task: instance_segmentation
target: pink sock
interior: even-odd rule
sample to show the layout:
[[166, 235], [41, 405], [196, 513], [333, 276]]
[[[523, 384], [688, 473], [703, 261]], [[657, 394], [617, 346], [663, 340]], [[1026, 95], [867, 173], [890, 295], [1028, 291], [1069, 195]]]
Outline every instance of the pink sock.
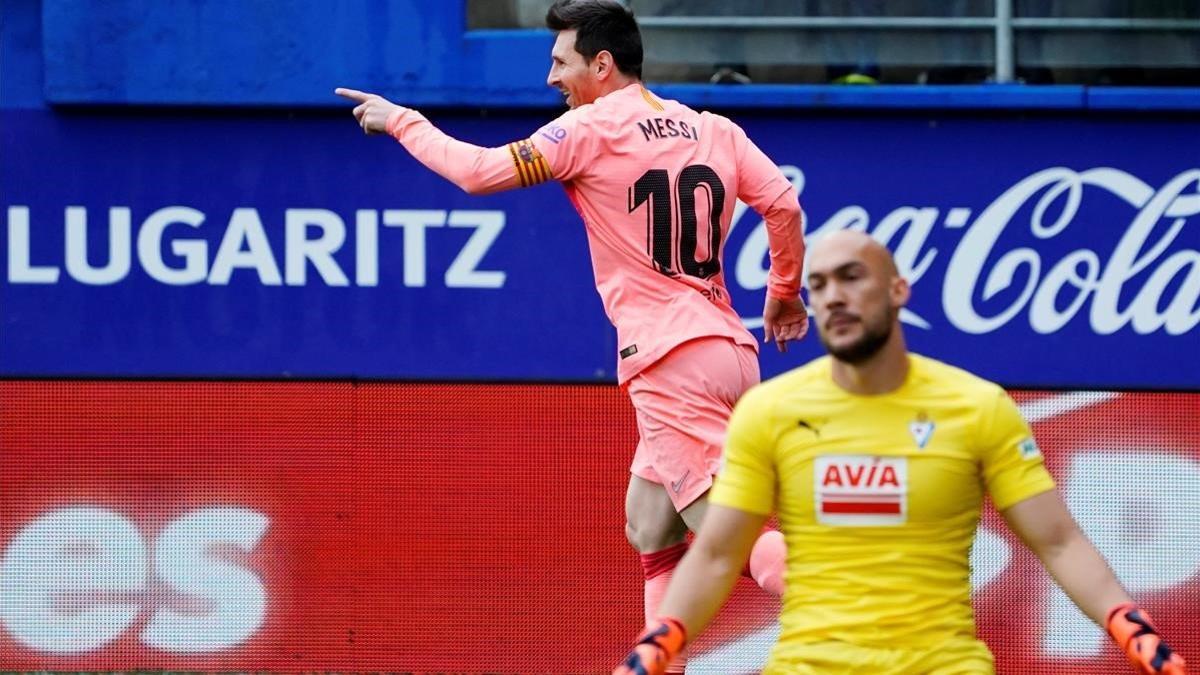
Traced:
[[[688, 544], [684, 542], [660, 551], [639, 555], [645, 576], [644, 597], [644, 604], [647, 623], [657, 616], [657, 611], [666, 593], [674, 569], [687, 550]], [[666, 673], [683, 673], [686, 662], [686, 654], [681, 654], [672, 663]]]
[[666, 592], [673, 570], [686, 552], [688, 546], [687, 542], [683, 542], [659, 551], [639, 555], [643, 569], [645, 580], [645, 611], [647, 623], [657, 616], [657, 610]]
[[782, 533], [776, 530], [767, 530], [760, 535], [753, 546], [748, 563], [749, 576], [762, 588], [776, 597], [781, 597], [785, 589], [784, 573], [786, 566], [786, 548]]

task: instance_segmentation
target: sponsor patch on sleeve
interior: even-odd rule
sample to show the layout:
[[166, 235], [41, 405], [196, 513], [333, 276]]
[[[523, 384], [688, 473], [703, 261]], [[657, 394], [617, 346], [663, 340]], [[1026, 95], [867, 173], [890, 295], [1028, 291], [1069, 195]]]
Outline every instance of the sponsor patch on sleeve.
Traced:
[[540, 129], [538, 134], [552, 143], [559, 144], [567, 136], [567, 132], [558, 124], [553, 122]]
[[553, 176], [547, 161], [536, 148], [529, 139], [508, 143], [508, 148], [512, 156], [517, 174], [523, 187], [539, 184], [551, 180]]

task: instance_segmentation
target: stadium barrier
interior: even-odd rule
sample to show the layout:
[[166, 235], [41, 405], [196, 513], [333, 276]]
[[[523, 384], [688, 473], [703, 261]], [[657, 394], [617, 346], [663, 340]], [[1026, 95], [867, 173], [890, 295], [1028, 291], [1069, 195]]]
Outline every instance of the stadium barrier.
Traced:
[[[0, 668], [22, 670], [406, 670], [414, 672], [605, 673], [641, 623], [640, 570], [623, 537], [622, 493], [636, 432], [629, 402], [613, 385], [0, 380], [0, 630]], [[1072, 510], [1120, 576], [1184, 655], [1200, 654], [1200, 575], [1200, 417], [1200, 394], [1015, 392]], [[995, 651], [1001, 673], [1123, 673], [1123, 657], [1074, 609], [992, 513], [985, 514], [975, 546], [973, 579], [980, 634]], [[719, 623], [696, 644], [692, 673], [748, 672], [760, 665], [774, 636], [777, 606], [751, 584], [743, 581]]]

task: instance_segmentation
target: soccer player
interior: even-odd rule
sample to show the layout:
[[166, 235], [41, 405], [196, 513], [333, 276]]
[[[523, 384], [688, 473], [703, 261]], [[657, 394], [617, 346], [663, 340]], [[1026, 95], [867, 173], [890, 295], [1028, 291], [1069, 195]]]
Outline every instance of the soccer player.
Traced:
[[[642, 559], [647, 617], [651, 617], [684, 550], [686, 530], [698, 528], [706, 507], [706, 494], [717, 471], [727, 419], [740, 395], [760, 380], [756, 343], [730, 304], [721, 256], [737, 198], [765, 217], [771, 265], [763, 314], [765, 342], [774, 342], [781, 351], [807, 332], [807, 313], [799, 298], [804, 250], [798, 194], [778, 168], [731, 120], [658, 97], [641, 83], [642, 47], [640, 33], [632, 13], [614, 0], [558, 0], [547, 12], [547, 26], [556, 32], [547, 84], [563, 92], [570, 110], [526, 138], [495, 148], [478, 147], [447, 136], [418, 112], [369, 93], [339, 88], [335, 92], [357, 103], [353, 113], [366, 134], [390, 134], [423, 164], [473, 195], [527, 186], [554, 179], [561, 183], [586, 226], [597, 289], [618, 335], [617, 373], [635, 408], [639, 434], [626, 497], [627, 537]], [[783, 537], [769, 530], [757, 537], [747, 573], [776, 596], [782, 592]]]
[[1070, 515], [1015, 404], [999, 386], [948, 365], [907, 352], [898, 314], [911, 293], [886, 248], [864, 233], [844, 231], [826, 236], [813, 245], [808, 264], [809, 301], [828, 355], [753, 388], [739, 402], [730, 421], [723, 465], [710, 496], [711, 507], [694, 543], [679, 566], [656, 618], [616, 673], [659, 673], [687, 638], [703, 630], [723, 602], [768, 513], [777, 512], [789, 553], [780, 634], [764, 673], [993, 673], [993, 655], [975, 635], [968, 558], [985, 491], [1010, 527], [1034, 553], [1079, 609], [1109, 632], [1139, 673], [1185, 673], [1184, 661], [1161, 641], [1147, 613], [1136, 605]]

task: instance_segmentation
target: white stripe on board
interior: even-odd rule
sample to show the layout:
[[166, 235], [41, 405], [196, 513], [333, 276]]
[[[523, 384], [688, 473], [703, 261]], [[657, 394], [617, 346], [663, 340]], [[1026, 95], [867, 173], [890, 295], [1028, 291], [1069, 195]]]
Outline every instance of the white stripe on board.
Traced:
[[1097, 391], [1076, 391], [1057, 394], [1024, 403], [1019, 406], [1020, 411], [1028, 423], [1033, 424], [1066, 414], [1094, 405], [1110, 401], [1120, 396], [1119, 392]]

